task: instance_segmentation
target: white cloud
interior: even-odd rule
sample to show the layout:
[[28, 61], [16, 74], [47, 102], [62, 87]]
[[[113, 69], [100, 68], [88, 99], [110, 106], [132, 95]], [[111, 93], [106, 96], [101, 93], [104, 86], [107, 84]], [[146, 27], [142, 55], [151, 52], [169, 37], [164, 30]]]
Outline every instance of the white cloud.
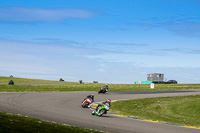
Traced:
[[91, 17], [95, 15], [95, 13], [91, 11], [83, 9], [72, 9], [68, 8], [60, 9], [54, 9], [36, 8], [18, 7], [0, 7], [0, 20], [2, 21], [21, 22], [41, 21], [43, 22], [50, 21], [60, 21], [71, 18], [86, 18]]
[[102, 68], [101, 68], [96, 71], [100, 72], [104, 72], [106, 71]]

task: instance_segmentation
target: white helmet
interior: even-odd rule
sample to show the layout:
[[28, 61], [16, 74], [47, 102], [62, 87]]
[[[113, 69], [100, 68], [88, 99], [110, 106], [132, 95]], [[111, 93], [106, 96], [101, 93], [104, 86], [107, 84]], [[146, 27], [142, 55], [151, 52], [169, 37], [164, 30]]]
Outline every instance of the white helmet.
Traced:
[[106, 102], [109, 103], [112, 101], [109, 99], [107, 99]]

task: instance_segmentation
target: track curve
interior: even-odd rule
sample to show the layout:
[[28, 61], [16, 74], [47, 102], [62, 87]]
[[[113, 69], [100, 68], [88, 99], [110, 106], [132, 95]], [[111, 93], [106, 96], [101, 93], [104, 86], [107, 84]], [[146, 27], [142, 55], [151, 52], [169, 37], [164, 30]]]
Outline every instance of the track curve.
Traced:
[[97, 92], [20, 92], [12, 93], [14, 92], [9, 93], [3, 92], [5, 93], [0, 93], [0, 111], [5, 112], [24, 115], [26, 116], [38, 118], [43, 120], [52, 121], [60, 123], [78, 126], [93, 129], [117, 133], [162, 133], [170, 133], [168, 132], [175, 133], [199, 133], [200, 130], [196, 129], [191, 129], [169, 124], [153, 123], [130, 118], [124, 118], [115, 116], [111, 114], [108, 114], [103, 117], [91, 116], [91, 110], [86, 108], [81, 108], [81, 102], [88, 94], [95, 93], [95, 101], [105, 101], [108, 97], [112, 100], [129, 99], [145, 98], [158, 97], [175, 96], [194, 95], [200, 95], [200, 90], [183, 90], [181, 91], [157, 91], [131, 92], [133, 91], [127, 92], [109, 92], [106, 94], [97, 94]]

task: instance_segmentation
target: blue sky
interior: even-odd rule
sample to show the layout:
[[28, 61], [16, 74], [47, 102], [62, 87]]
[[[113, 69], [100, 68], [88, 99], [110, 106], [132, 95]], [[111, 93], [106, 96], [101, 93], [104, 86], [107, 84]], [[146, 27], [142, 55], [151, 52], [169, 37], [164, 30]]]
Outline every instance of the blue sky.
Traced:
[[8, 76], [12, 75], [16, 77], [58, 80], [62, 78], [66, 81], [78, 81], [81, 79], [86, 82], [90, 82], [97, 81], [105, 83], [132, 83], [135, 81], [146, 81], [148, 73], [163, 73], [165, 76], [165, 80], [175, 79], [180, 83], [200, 83], [200, 10], [200, 0], [29, 0], [28, 2], [25, 0], [0, 0], [0, 76]]

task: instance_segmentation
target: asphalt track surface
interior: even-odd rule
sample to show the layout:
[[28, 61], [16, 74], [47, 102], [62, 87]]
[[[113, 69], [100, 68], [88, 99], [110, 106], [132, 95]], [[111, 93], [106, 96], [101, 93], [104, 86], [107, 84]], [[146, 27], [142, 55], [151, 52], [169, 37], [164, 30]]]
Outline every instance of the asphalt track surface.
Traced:
[[95, 93], [95, 102], [104, 101], [108, 98], [112, 100], [133, 99], [158, 97], [175, 96], [196, 95], [200, 95], [200, 90], [187, 90], [183, 91], [153, 91], [135, 92], [131, 91], [121, 92], [109, 92], [105, 94], [97, 94], [97, 92], [15, 92], [9, 92], [11, 93], [4, 92], [0, 93], [0, 112], [6, 112], [16, 114], [20, 114], [26, 116], [37, 118], [44, 120], [50, 121], [77, 126], [104, 131], [118, 133], [200, 133], [200, 129], [195, 129], [183, 127], [171, 124], [156, 123], [139, 120], [137, 119], [114, 116], [111, 112], [101, 117], [91, 115], [91, 110], [87, 108], [81, 108], [81, 102], [88, 94]]

